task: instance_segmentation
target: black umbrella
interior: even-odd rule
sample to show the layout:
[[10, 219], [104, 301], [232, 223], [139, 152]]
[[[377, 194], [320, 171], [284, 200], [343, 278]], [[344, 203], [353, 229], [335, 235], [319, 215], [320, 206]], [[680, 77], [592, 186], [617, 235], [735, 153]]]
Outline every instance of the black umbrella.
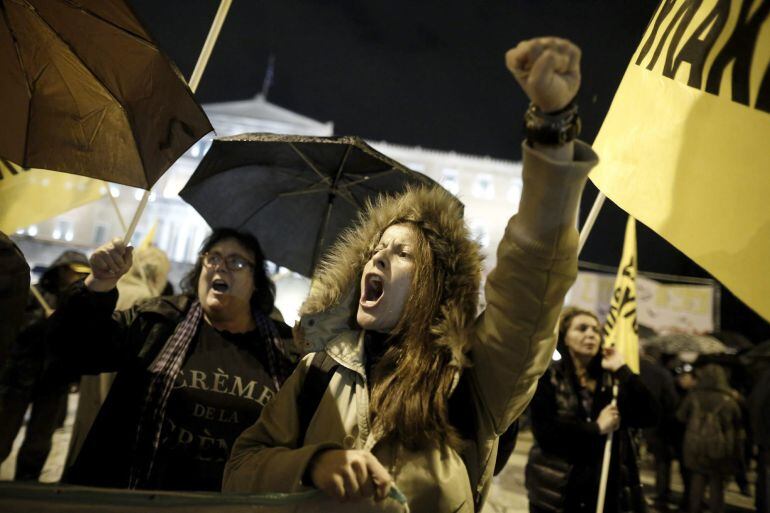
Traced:
[[258, 238], [268, 260], [309, 277], [319, 257], [354, 220], [367, 201], [381, 193], [395, 193], [403, 191], [406, 185], [437, 185], [430, 178], [409, 169], [373, 149], [358, 137], [321, 137], [266, 134], [245, 134], [215, 139], [210, 150], [179, 195], [195, 208], [211, 226], [237, 228], [251, 233]]
[[645, 344], [651, 347], [656, 347], [662, 352], [666, 354], [675, 354], [685, 352], [689, 352], [701, 354], [718, 354], [727, 352], [727, 348], [722, 342], [711, 336], [680, 333], [674, 333], [666, 335], [661, 335], [648, 339]]

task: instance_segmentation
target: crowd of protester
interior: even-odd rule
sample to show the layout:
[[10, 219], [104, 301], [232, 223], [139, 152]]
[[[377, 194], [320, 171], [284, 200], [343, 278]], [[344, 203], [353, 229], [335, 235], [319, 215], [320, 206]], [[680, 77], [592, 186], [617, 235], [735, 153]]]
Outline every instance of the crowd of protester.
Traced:
[[664, 414], [657, 425], [644, 433], [647, 448], [653, 459], [655, 471], [655, 503], [661, 510], [671, 503], [671, 470], [673, 461], [678, 461], [684, 492], [682, 500], [674, 505], [677, 510], [697, 512], [707, 506], [709, 511], [724, 511], [725, 486], [732, 480], [743, 495], [752, 495], [747, 471], [756, 463], [755, 503], [758, 512], [768, 511], [767, 499], [768, 487], [766, 454], [764, 450], [770, 439], [768, 416], [770, 404], [766, 386], [770, 377], [770, 362], [752, 362], [755, 373], [746, 372], [746, 362], [739, 354], [726, 356], [700, 355], [670, 355], [653, 353], [643, 356], [640, 376], [651, 389], [658, 387]]
[[[560, 307], [577, 272], [575, 216], [583, 185], [597, 157], [587, 145], [569, 138], [546, 144], [537, 138], [555, 118], [561, 128], [575, 122], [572, 104], [580, 81], [579, 50], [566, 40], [544, 38], [524, 42], [506, 56], [509, 68], [533, 104], [527, 123], [536, 123], [524, 148], [524, 188], [518, 214], [512, 218], [498, 249], [497, 267], [485, 280], [486, 309], [477, 316], [481, 258], [462, 218], [462, 205], [443, 189], [412, 189], [372, 204], [320, 264], [294, 333], [274, 307], [275, 289], [267, 274], [260, 243], [249, 234], [230, 229], [214, 229], [176, 295], [168, 292], [168, 259], [154, 247], [141, 254], [116, 239], [89, 255], [68, 251], [51, 264], [29, 295], [29, 267], [8, 237], [0, 239], [1, 280], [0, 461], [6, 458], [31, 404], [25, 438], [17, 457], [16, 480], [38, 480], [72, 383], [80, 383], [80, 406], [62, 482], [84, 485], [134, 489], [269, 493], [318, 488], [334, 500], [379, 502], [397, 493], [405, 495], [412, 511], [475, 511], [483, 505], [495, 468], [499, 436], [516, 432], [514, 423], [528, 405], [534, 441], [525, 473], [531, 512], [595, 512], [607, 436], [613, 434], [604, 512], [647, 511], [639, 470], [639, 432], [655, 462], [655, 505], [660, 510], [670, 507], [671, 462], [678, 459], [685, 488], [681, 508], [696, 513], [706, 501], [712, 513], [723, 511], [725, 481], [732, 478], [748, 493], [748, 459], [757, 459], [757, 511], [767, 511], [768, 466], [770, 462], [770, 370], [739, 386], [719, 361], [685, 362], [653, 353], [642, 356], [639, 376], [630, 370], [623, 352], [603, 345], [599, 318], [591, 311]], [[554, 344], [562, 358], [552, 361]]]

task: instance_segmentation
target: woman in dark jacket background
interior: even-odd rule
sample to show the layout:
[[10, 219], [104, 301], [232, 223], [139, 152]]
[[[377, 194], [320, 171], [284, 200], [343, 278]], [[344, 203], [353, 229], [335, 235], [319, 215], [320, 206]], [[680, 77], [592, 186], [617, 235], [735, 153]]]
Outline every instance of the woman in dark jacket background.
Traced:
[[[655, 399], [642, 382], [625, 364], [622, 354], [611, 348], [603, 348], [599, 322], [594, 312], [569, 307], [561, 313], [557, 347], [562, 359], [553, 362], [541, 379], [530, 407], [533, 432], [535, 440], [526, 469], [526, 480], [531, 512], [595, 512], [606, 435], [615, 431], [604, 511], [610, 513], [625, 511], [641, 511], [645, 509], [634, 450], [627, 428], [652, 426], [656, 423], [659, 413]], [[617, 406], [612, 405], [612, 379], [620, 385]]]
[[268, 317], [273, 310], [274, 286], [266, 273], [261, 249], [255, 237], [229, 229], [218, 229], [205, 241], [193, 270], [183, 282], [184, 295], [148, 299], [125, 311], [113, 312], [118, 296], [115, 284], [131, 266], [132, 250], [116, 240], [96, 250], [91, 257], [92, 274], [74, 286], [52, 319], [61, 342], [52, 348], [62, 369], [71, 375], [117, 372], [116, 379], [73, 465], [65, 471], [64, 481], [85, 485], [172, 490], [220, 490], [223, 469], [233, 443], [242, 430], [254, 423], [267, 403], [293, 369], [283, 350], [284, 340], [291, 340], [290, 327]]

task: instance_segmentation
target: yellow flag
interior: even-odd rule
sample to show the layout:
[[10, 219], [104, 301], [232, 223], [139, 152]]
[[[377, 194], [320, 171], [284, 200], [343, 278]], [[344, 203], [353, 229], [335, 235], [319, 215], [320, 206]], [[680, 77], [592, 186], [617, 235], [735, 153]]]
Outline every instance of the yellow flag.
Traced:
[[152, 246], [157, 229], [158, 223], [157, 218], [153, 223], [151, 227], [146, 235], [138, 245], [137, 250], [145, 250]]
[[636, 297], [637, 258], [635, 221], [633, 217], [629, 216], [626, 229], [623, 251], [610, 304], [609, 312], [603, 328], [604, 332], [605, 345], [616, 347], [622, 352], [629, 367], [635, 373], [639, 374], [639, 351]]
[[594, 146], [602, 160], [590, 177], [602, 192], [632, 216], [650, 227], [712, 274], [763, 317], [770, 320], [770, 273], [766, 272], [770, 261], [770, 34], [769, 3], [746, 0], [706, 0], [695, 2], [684, 0], [664, 0], [658, 8], [630, 62]]
[[0, 159], [0, 231], [12, 233], [16, 230], [58, 215], [79, 206], [99, 198], [103, 195], [104, 182], [75, 175], [39, 169], [24, 169], [4, 159]]

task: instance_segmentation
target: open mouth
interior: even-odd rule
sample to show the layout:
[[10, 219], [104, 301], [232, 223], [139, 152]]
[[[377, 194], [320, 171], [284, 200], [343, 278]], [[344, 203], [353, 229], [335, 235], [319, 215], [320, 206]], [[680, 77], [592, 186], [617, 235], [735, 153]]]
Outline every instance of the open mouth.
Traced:
[[383, 279], [379, 276], [374, 274], [370, 274], [365, 277], [364, 284], [364, 289], [362, 294], [361, 303], [364, 306], [371, 307], [377, 304], [382, 296], [384, 291], [384, 284]]
[[222, 293], [226, 293], [229, 289], [229, 285], [223, 280], [219, 279], [215, 279], [212, 283], [212, 289], [217, 292]]

